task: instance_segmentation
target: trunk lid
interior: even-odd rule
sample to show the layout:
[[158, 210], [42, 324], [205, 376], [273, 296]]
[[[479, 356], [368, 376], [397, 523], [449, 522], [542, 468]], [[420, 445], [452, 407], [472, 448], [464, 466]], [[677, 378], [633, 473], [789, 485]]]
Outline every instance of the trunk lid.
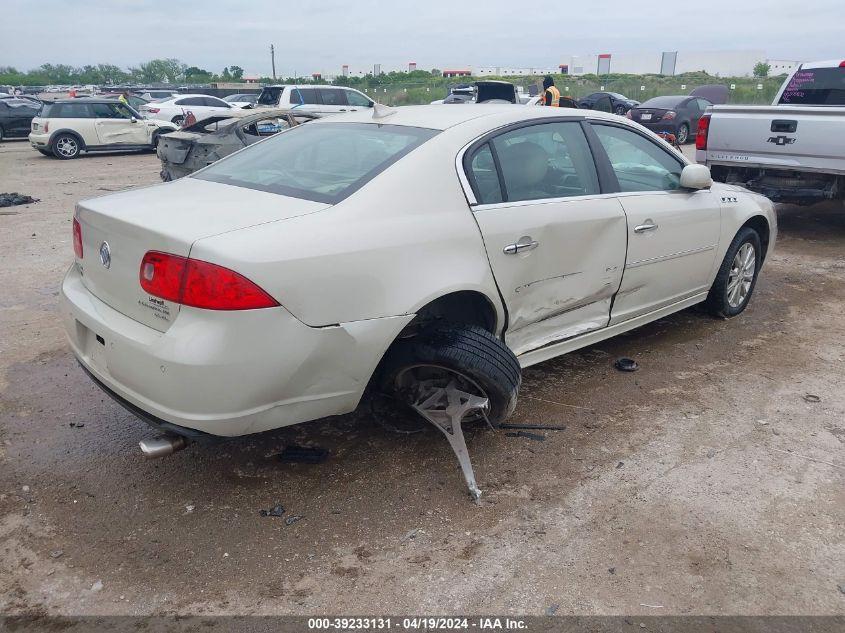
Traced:
[[194, 242], [200, 239], [243, 228], [295, 217], [319, 211], [330, 205], [191, 178], [185, 178], [175, 182], [127, 191], [79, 202], [75, 214], [82, 228], [83, 259], [75, 259], [86, 288], [96, 297], [117, 311], [137, 321], [162, 332], [168, 329], [178, 314], [180, 306], [148, 295], [141, 289], [139, 278], [141, 260], [147, 251], [156, 250], [187, 257]]
[[644, 123], [653, 123], [661, 121], [664, 115], [671, 110], [664, 108], [646, 108], [638, 107], [630, 110], [632, 120]]

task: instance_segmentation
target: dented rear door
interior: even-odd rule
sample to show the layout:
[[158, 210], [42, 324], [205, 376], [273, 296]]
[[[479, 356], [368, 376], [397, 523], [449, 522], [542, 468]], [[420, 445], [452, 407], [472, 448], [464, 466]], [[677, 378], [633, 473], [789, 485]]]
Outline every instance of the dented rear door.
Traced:
[[[593, 161], [579, 122], [534, 124], [507, 132], [476, 149], [466, 165], [477, 197], [474, 215], [482, 234], [494, 276], [508, 312], [506, 341], [517, 355], [554, 342], [606, 327], [609, 321], [611, 302], [621, 283], [625, 260], [627, 226], [624, 210], [614, 195], [601, 194]], [[496, 173], [501, 173], [504, 186], [499, 192]]]

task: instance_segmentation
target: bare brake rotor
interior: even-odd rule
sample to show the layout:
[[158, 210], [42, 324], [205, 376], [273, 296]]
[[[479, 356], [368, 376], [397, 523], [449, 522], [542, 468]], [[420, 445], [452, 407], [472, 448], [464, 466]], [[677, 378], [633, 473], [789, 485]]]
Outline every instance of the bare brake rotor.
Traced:
[[479, 500], [481, 492], [477, 485], [461, 425], [463, 420], [474, 411], [487, 419], [486, 413], [489, 408], [489, 399], [463, 390], [458, 386], [455, 376], [450, 376], [447, 384], [442, 387], [442, 379], [435, 378], [421, 381], [415, 386], [418, 388], [416, 401], [411, 405], [421, 416], [440, 430], [445, 436], [457, 457], [470, 493], [474, 500]]

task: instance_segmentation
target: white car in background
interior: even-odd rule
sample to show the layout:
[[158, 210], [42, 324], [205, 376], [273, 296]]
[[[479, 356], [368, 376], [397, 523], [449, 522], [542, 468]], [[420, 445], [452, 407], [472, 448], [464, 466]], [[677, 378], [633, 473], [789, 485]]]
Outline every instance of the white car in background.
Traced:
[[113, 150], [155, 150], [161, 135], [174, 131], [179, 127], [170, 122], [146, 118], [130, 107], [113, 99], [82, 97], [43, 103], [37, 116], [32, 119], [29, 139], [32, 147], [45, 155], [52, 155], [61, 159], [75, 159], [83, 152]]
[[222, 99], [234, 107], [245, 108], [251, 108], [255, 106], [258, 98], [258, 93], [243, 93], [239, 94], [228, 95]]
[[291, 109], [296, 108], [320, 114], [334, 114], [372, 108], [375, 102], [360, 91], [346, 87], [326, 85], [274, 85], [263, 87], [255, 105], [259, 107], [269, 107], [285, 109]]
[[[712, 183], [707, 167], [693, 164], [639, 124], [603, 112], [505, 105], [427, 106], [372, 110], [328, 117], [284, 131], [175, 182], [112, 194], [78, 203], [73, 220], [75, 259], [62, 284], [64, 324], [75, 356], [93, 379], [129, 409], [169, 434], [236, 436], [354, 411], [369, 384], [440, 427], [460, 456], [469, 487], [476, 494], [459, 424], [470, 419], [500, 423], [515, 409], [522, 368], [595, 343], [699, 303], [722, 318], [740, 314], [749, 302], [762, 264], [776, 238], [776, 217], [770, 201], [743, 189]], [[170, 437], [165, 445], [174, 451], [183, 439]]]
[[140, 97], [149, 101], [157, 100], [166, 99], [179, 96], [178, 92], [167, 90], [149, 90], [144, 92], [139, 95]]
[[234, 106], [219, 98], [200, 94], [186, 94], [162, 100], [155, 101], [141, 106], [140, 111], [143, 115], [162, 120], [167, 120], [179, 125], [183, 123], [188, 112], [192, 112], [198, 121], [226, 110], [231, 110]]

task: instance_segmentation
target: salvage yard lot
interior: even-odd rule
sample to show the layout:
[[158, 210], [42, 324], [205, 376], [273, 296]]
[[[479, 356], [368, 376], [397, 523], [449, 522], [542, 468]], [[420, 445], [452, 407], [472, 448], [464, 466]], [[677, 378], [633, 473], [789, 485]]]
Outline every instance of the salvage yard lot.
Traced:
[[[144, 461], [136, 442], [155, 433], [111, 401], [83, 374], [69, 352], [57, 313], [60, 279], [72, 259], [71, 216], [76, 201], [131, 186], [158, 183], [159, 162], [153, 153], [96, 155], [65, 162], [40, 156], [25, 142], [0, 143], [0, 190], [31, 195], [40, 203], [1, 210], [0, 236], [0, 608], [4, 613], [121, 614], [178, 613], [387, 613], [832, 614], [845, 611], [845, 391], [841, 386], [845, 365], [845, 210], [840, 206], [779, 209], [780, 239], [764, 268], [748, 311], [732, 321], [718, 321], [691, 309], [592, 347], [527, 369], [514, 422], [566, 425], [565, 429], [522, 438], [482, 429], [468, 431], [468, 443], [483, 496], [480, 505], [470, 503], [453, 452], [435, 429], [407, 437], [385, 429], [369, 406], [347, 416], [213, 445], [198, 444], [164, 460]], [[323, 464], [284, 464], [276, 455], [291, 443], [320, 445], [331, 452]], [[619, 373], [611, 365], [620, 355], [637, 359], [638, 373]], [[287, 510], [281, 518], [258, 514], [278, 504]]]

